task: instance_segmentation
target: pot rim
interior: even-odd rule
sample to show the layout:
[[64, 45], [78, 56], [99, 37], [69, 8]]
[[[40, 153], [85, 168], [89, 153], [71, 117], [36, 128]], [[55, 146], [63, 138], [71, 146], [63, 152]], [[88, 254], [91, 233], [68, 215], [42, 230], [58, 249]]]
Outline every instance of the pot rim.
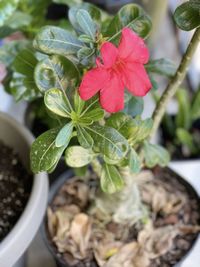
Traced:
[[[66, 267], [70, 267], [67, 263], [63, 261], [61, 257], [56, 253], [56, 249], [53, 243], [54, 242], [50, 242], [47, 230], [47, 215], [46, 213], [41, 227], [41, 231], [43, 239], [48, 249], [53, 256], [55, 261], [58, 263], [58, 266]], [[68, 169], [70, 170], [67, 170], [58, 177], [52, 184], [50, 190], [48, 202], [48, 206], [50, 204], [56, 194], [64, 183], [74, 175], [74, 173], [72, 169]], [[188, 188], [188, 191], [194, 195], [198, 200], [200, 198], [199, 197], [198, 193], [192, 184], [191, 184], [186, 180], [179, 174], [176, 171], [169, 167], [165, 167], [164, 169], [169, 170], [172, 174], [172, 172], [175, 173], [176, 179], [181, 180], [181, 182], [184, 186]], [[174, 267], [180, 267], [184, 260], [191, 254], [197, 243], [199, 234], [196, 234], [196, 236], [190, 248], [184, 255], [180, 260], [180, 261], [175, 264]]]
[[[0, 243], [0, 261], [2, 267], [9, 267], [16, 263], [17, 261], [28, 247], [35, 235], [40, 225], [42, 219], [45, 212], [47, 202], [48, 194], [48, 178], [47, 174], [43, 172], [39, 174], [33, 175], [33, 183], [30, 195], [24, 210], [22, 214], [12, 229], [7, 235]], [[25, 127], [10, 116], [5, 113], [0, 112], [0, 122], [3, 121], [15, 128], [24, 139], [28, 146], [30, 146], [34, 140], [33, 136], [31, 134]]]

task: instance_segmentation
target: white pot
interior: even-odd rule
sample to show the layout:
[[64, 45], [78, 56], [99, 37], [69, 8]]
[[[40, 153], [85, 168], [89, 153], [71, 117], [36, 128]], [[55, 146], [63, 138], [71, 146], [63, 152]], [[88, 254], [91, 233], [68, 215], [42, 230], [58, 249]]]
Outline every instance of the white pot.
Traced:
[[[48, 177], [46, 173], [41, 173], [33, 176], [33, 184], [31, 193], [27, 204], [21, 216], [18, 221], [10, 232], [3, 240], [0, 244], [0, 267], [12, 267], [13, 265], [20, 266], [18, 262], [23, 262], [21, 257], [27, 249], [33, 238], [34, 238], [43, 218], [46, 208], [48, 196]], [[17, 151], [24, 165], [29, 169], [30, 157], [29, 155], [31, 143], [32, 143], [34, 139], [27, 129], [22, 125], [17, 122], [11, 117], [4, 113], [0, 112], [0, 138], [4, 143], [13, 148]]]

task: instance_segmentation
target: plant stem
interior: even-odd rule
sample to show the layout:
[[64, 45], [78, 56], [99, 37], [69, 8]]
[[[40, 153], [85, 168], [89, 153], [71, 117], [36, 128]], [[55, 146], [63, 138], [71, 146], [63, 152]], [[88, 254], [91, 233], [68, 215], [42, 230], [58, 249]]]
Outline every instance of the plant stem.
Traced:
[[153, 114], [153, 127], [151, 132], [150, 137], [154, 136], [159, 126], [165, 112], [167, 106], [170, 100], [175, 94], [184, 79], [188, 69], [189, 65], [196, 50], [200, 41], [200, 28], [197, 28], [195, 32], [186, 51], [178, 68], [175, 75], [174, 76], [168, 85], [164, 93], [161, 97], [159, 101]]
[[101, 164], [98, 159], [99, 158], [94, 158], [96, 159], [93, 159], [91, 163], [93, 170], [97, 175], [100, 179], [101, 176], [102, 168]]

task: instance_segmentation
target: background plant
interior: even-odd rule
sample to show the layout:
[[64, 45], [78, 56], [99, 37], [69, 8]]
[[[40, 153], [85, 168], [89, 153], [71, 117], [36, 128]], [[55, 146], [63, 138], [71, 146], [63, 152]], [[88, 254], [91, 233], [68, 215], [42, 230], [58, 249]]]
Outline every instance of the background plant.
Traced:
[[199, 127], [198, 122], [200, 118], [200, 107], [199, 103], [200, 99], [200, 90], [198, 90], [192, 95], [184, 88], [180, 88], [177, 92], [175, 98], [177, 102], [178, 106], [178, 111], [175, 115], [165, 114], [162, 123], [162, 125], [165, 137], [168, 138], [167, 142], [169, 151], [173, 154], [177, 152], [176, 151], [180, 146], [182, 153], [182, 155], [188, 157], [194, 157], [199, 155], [200, 148], [199, 137]]

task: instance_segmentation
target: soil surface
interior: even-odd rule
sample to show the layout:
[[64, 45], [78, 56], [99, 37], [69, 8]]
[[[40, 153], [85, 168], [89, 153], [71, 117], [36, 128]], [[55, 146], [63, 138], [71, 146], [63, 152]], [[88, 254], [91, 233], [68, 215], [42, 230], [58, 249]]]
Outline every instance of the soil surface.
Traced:
[[[107, 260], [109, 260], [108, 254], [111, 252], [113, 258], [116, 262], [124, 256], [122, 252], [117, 259], [117, 253], [113, 256], [113, 251], [117, 250], [127, 252], [127, 244], [133, 245], [134, 252], [124, 257], [126, 259], [135, 252], [134, 265], [125, 265], [121, 264], [115, 266], [146, 267], [174, 267], [188, 252], [196, 240], [199, 229], [200, 218], [199, 205], [199, 198], [189, 185], [172, 171], [168, 169], [155, 168], [153, 176], [153, 180], [146, 181], [140, 188], [143, 202], [149, 210], [149, 221], [151, 221], [151, 229], [146, 228], [145, 223], [138, 223], [128, 228], [127, 225], [121, 225], [114, 222], [112, 220], [106, 219], [102, 226], [102, 218], [100, 219], [101, 214], [91, 212], [90, 194], [96, 195], [95, 190], [97, 187], [94, 177], [87, 182], [76, 177], [68, 180], [60, 189], [54, 198], [49, 208], [48, 213], [46, 229], [50, 245], [55, 257], [59, 263], [58, 266], [91, 267], [105, 266], [112, 267], [112, 258], [109, 265], [99, 264], [96, 262], [101, 262], [106, 249]], [[89, 230], [89, 224], [87, 220], [87, 216], [92, 222]], [[197, 225], [198, 231], [194, 230]], [[80, 241], [80, 252], [78, 246]], [[82, 236], [80, 240], [76, 238]], [[95, 241], [97, 245], [95, 248]], [[83, 244], [85, 245], [85, 252]], [[89, 234], [90, 238], [86, 235]]]
[[21, 215], [25, 207], [30, 194], [31, 189], [32, 185], [32, 175], [28, 174], [26, 170], [23, 166], [19, 158], [18, 154], [13, 151], [14, 150], [5, 145], [0, 141], [0, 149], [1, 153], [0, 158], [0, 243], [10, 231], [16, 223]]

